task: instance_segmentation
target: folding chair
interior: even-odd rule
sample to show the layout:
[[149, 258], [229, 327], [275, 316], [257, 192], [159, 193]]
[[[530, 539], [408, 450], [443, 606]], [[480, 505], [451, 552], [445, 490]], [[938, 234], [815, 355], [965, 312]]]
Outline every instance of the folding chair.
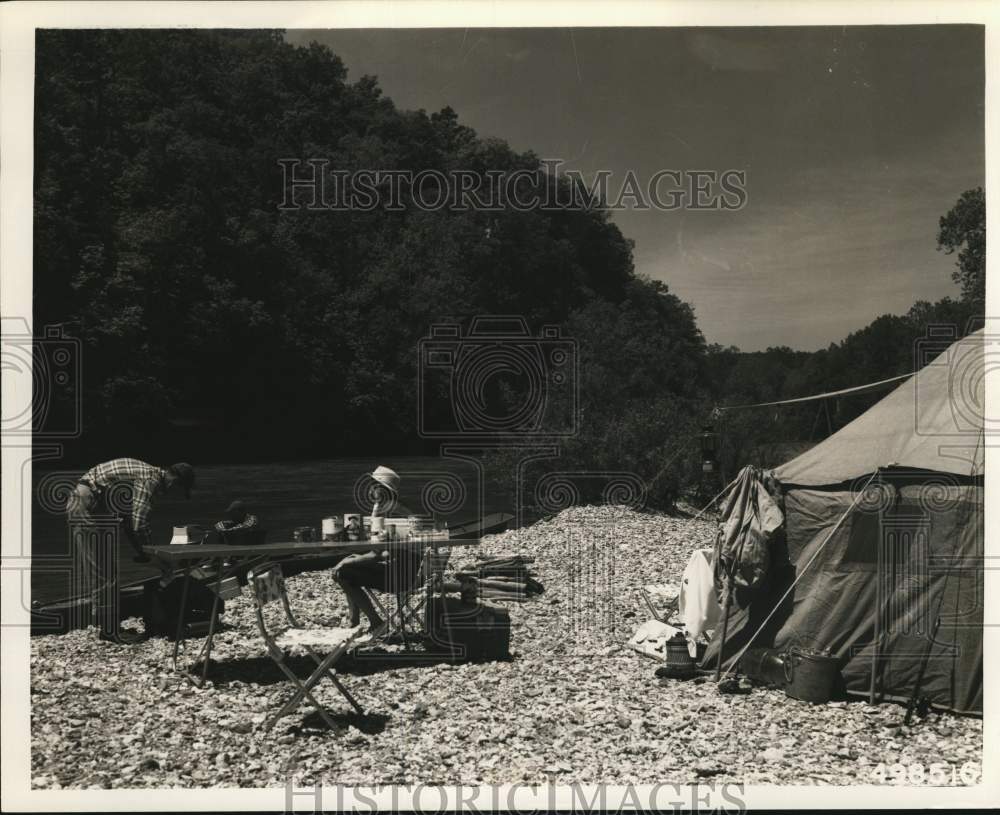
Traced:
[[673, 584], [649, 584], [639, 588], [639, 592], [655, 620], [666, 624], [678, 614], [679, 604], [680, 586]]
[[[313, 696], [312, 689], [325, 676], [330, 679], [359, 715], [364, 715], [364, 711], [335, 673], [334, 665], [352, 646], [365, 637], [361, 626], [353, 628], [302, 628], [294, 617], [287, 596], [283, 574], [279, 566], [273, 563], [265, 572], [255, 575], [251, 572], [248, 576], [253, 586], [257, 623], [267, 647], [268, 653], [282, 671], [297, 687], [296, 691], [264, 727], [268, 732], [280, 718], [290, 712], [307, 699], [331, 729], [336, 727], [328, 712]], [[265, 607], [280, 599], [288, 624], [281, 630], [269, 630], [265, 616]], [[288, 664], [289, 657], [307, 653], [317, 665], [312, 673], [303, 681]]]
[[409, 649], [409, 639], [407, 635], [407, 626], [422, 636], [427, 634], [422, 613], [429, 597], [440, 585], [450, 557], [450, 548], [442, 551], [429, 546], [424, 552], [420, 568], [415, 581], [410, 587], [399, 587], [397, 591], [391, 593], [395, 600], [395, 607], [391, 610], [388, 603], [383, 601], [375, 589], [364, 587], [365, 592], [382, 617], [388, 622], [389, 630], [400, 633], [405, 648]]

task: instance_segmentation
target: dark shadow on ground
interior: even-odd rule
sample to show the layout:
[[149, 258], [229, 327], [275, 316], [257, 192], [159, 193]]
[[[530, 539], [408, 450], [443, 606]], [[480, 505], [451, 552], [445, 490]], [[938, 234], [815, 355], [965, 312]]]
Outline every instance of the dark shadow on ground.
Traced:
[[[214, 659], [210, 660], [208, 678], [217, 686], [225, 685], [235, 682], [247, 683], [267, 686], [282, 683], [290, 683], [289, 679], [269, 657], [249, 657], [219, 662]], [[292, 657], [286, 660], [286, 665], [298, 676], [304, 679], [316, 668], [315, 662], [310, 657]], [[195, 673], [200, 671], [203, 663], [199, 662], [190, 672]]]
[[285, 733], [304, 738], [317, 737], [327, 737], [330, 733], [341, 734], [352, 728], [366, 735], [373, 735], [381, 733], [385, 730], [389, 717], [383, 714], [375, 713], [368, 713], [361, 715], [353, 711], [349, 712], [336, 712], [328, 707], [327, 712], [334, 723], [335, 727], [332, 731], [314, 708], [300, 722], [285, 729]]
[[686, 520], [690, 520], [698, 517], [708, 522], [715, 522], [719, 520], [719, 514], [717, 506], [712, 507], [708, 507], [707, 502], [712, 499], [707, 497], [697, 506], [691, 504], [677, 505], [671, 508], [663, 509], [657, 509], [647, 510], [651, 514], [661, 514], [668, 517]]
[[[445, 652], [435, 652], [415, 649], [410, 651], [392, 651], [379, 647], [375, 647], [344, 656], [334, 667], [337, 674], [360, 676], [401, 669], [427, 667], [446, 663], [462, 664], [471, 660], [457, 659]], [[248, 657], [223, 661], [211, 660], [208, 677], [216, 686], [239, 682], [266, 686], [290, 681], [273, 660], [268, 657]], [[310, 675], [317, 665], [309, 656], [288, 657], [284, 663], [303, 680]], [[191, 673], [199, 672], [202, 665], [199, 661]]]
[[459, 662], [446, 653], [415, 649], [409, 651], [389, 650], [379, 647], [357, 651], [345, 657], [338, 666], [338, 671], [345, 674], [360, 676], [404, 668], [427, 667], [442, 664]]
[[386, 649], [378, 646], [367, 649], [360, 649], [355, 653], [346, 657], [338, 666], [338, 672], [354, 675], [366, 675], [388, 670], [413, 667], [420, 667], [444, 664], [479, 664], [492, 661], [513, 661], [514, 657], [510, 656], [503, 660], [472, 659], [438, 648], [426, 648], [419, 645], [408, 651]]

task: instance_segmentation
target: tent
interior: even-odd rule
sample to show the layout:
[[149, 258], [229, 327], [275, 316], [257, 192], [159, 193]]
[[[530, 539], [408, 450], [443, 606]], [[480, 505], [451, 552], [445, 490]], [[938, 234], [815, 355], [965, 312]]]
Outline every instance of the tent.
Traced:
[[[795, 647], [830, 651], [838, 660], [843, 692], [905, 702], [913, 692], [923, 663], [920, 694], [937, 708], [966, 713], [982, 713], [984, 394], [984, 335], [981, 330], [955, 343], [858, 418], [816, 446], [772, 471], [784, 512], [784, 526], [771, 541], [767, 574], [745, 607], [733, 611], [722, 658], [724, 669], [732, 668], [747, 647]], [[717, 665], [721, 639], [717, 630], [701, 666]]]

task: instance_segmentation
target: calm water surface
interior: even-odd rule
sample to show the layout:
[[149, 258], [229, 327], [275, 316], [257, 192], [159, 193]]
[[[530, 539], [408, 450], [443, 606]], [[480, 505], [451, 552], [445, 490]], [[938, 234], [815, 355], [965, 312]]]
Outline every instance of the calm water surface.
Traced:
[[[261, 520], [269, 541], [291, 540], [295, 526], [312, 526], [320, 530], [322, 517], [365, 510], [362, 477], [380, 463], [397, 470], [402, 477], [399, 500], [414, 511], [435, 514], [453, 526], [479, 517], [481, 512], [512, 511], [512, 489], [491, 482], [475, 463], [456, 459], [406, 457], [395, 459], [346, 459], [249, 465], [196, 465], [196, 485], [190, 500], [172, 496], [159, 497], [151, 517], [154, 542], [169, 543], [173, 525], [198, 524], [209, 527], [221, 517], [229, 502], [239, 497], [248, 503]], [[32, 515], [32, 600], [46, 602], [67, 596], [69, 582], [65, 565], [70, 546], [63, 507], [65, 491], [83, 473], [83, 469], [54, 470], [35, 467], [33, 474]], [[140, 580], [155, 573], [148, 565], [132, 563], [132, 549], [123, 541], [120, 558], [122, 583]]]

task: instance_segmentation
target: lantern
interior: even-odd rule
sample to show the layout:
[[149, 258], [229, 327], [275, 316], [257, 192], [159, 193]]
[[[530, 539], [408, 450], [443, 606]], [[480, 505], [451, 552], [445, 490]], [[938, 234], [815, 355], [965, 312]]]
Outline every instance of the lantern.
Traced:
[[718, 437], [712, 426], [708, 425], [703, 427], [699, 438], [700, 442], [702, 465], [702, 471], [705, 473], [714, 473], [716, 468], [717, 458], [716, 460]]

